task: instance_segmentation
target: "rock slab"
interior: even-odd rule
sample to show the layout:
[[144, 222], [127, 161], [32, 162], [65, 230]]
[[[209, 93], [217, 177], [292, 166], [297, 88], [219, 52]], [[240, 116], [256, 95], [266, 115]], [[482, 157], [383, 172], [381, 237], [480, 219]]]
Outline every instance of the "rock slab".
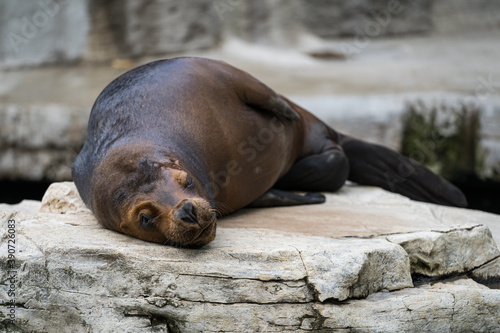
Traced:
[[[0, 263], [2, 267], [0, 290], [0, 327], [8, 331], [79, 332], [268, 332], [355, 331], [364, 332], [429, 331], [433, 332], [478, 331], [494, 331], [500, 323], [500, 292], [473, 281], [464, 274], [475, 268], [484, 269], [498, 258], [500, 254], [487, 228], [478, 223], [482, 218], [498, 223], [500, 216], [418, 203], [377, 189], [347, 186], [339, 194], [330, 194], [319, 215], [310, 214], [309, 207], [301, 207], [304, 225], [336, 214], [338, 207], [353, 204], [353, 211], [341, 211], [344, 221], [359, 220], [362, 215], [349, 215], [362, 208], [367, 220], [376, 215], [389, 217], [394, 205], [400, 208], [389, 228], [394, 231], [386, 235], [387, 227], [357, 235], [358, 229], [335, 236], [335, 228], [327, 229], [319, 222], [316, 229], [324, 229], [321, 236], [299, 227], [295, 210], [267, 209], [246, 210], [221, 220], [216, 241], [199, 250], [179, 249], [146, 242], [102, 228], [80, 200], [73, 183], [56, 183], [49, 188], [40, 206], [32, 201], [13, 207], [0, 205], [1, 226]], [[436, 239], [445, 247], [437, 247], [442, 253], [429, 268], [436, 267], [436, 272], [452, 272], [459, 277], [450, 281], [435, 276], [432, 283], [419, 283], [414, 287], [411, 274], [418, 266], [412, 258], [424, 256], [408, 245], [420, 238], [423, 244]], [[267, 216], [275, 216], [277, 211], [290, 221], [289, 231], [259, 227], [255, 223]], [[423, 211], [422, 220], [434, 216], [435, 221], [403, 229], [405, 218], [413, 214], [412, 208]], [[460, 256], [444, 251], [457, 242], [465, 242], [477, 259], [460, 250]], [[15, 261], [8, 258], [10, 234], [15, 234]], [[448, 227], [450, 220], [459, 216], [463, 226]], [[11, 301], [14, 305], [15, 320], [10, 322]], [[14, 272], [16, 276], [11, 284], [10, 275]], [[433, 212], [426, 216], [424, 207]]]

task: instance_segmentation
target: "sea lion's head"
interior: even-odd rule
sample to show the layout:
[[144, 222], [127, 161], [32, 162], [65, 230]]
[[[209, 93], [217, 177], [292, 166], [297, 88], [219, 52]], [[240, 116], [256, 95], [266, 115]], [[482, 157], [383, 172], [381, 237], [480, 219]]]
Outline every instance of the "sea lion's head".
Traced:
[[208, 244], [215, 238], [216, 230], [216, 217], [215, 212], [208, 200], [204, 188], [198, 179], [182, 166], [182, 162], [158, 153], [149, 153], [147, 148], [141, 147], [136, 149], [119, 147], [108, 153], [92, 175], [89, 205], [99, 222], [106, 227], [144, 240], [181, 247], [197, 248]]

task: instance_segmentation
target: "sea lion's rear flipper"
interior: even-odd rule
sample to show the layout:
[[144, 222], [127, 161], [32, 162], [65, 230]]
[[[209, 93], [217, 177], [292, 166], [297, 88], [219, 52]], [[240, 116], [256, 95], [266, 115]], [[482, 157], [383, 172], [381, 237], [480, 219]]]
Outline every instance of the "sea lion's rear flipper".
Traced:
[[349, 172], [349, 162], [341, 148], [336, 147], [332, 147], [320, 153], [307, 156], [296, 162], [286, 174], [277, 181], [274, 187], [278, 189], [285, 190], [314, 191], [320, 191], [335, 192], [344, 184]]
[[380, 145], [372, 144], [347, 136], [339, 135], [340, 144], [348, 158], [350, 167], [348, 179], [359, 184], [377, 186], [385, 189], [389, 191], [398, 193], [408, 197], [414, 200], [433, 203], [450, 206], [466, 207], [467, 203], [466, 199], [462, 192], [456, 187], [444, 179], [418, 163], [394, 151]]
[[289, 206], [324, 203], [325, 201], [325, 196], [321, 194], [315, 193], [307, 193], [303, 195], [276, 189], [271, 189], [260, 197], [251, 203], [248, 207], [266, 207]]

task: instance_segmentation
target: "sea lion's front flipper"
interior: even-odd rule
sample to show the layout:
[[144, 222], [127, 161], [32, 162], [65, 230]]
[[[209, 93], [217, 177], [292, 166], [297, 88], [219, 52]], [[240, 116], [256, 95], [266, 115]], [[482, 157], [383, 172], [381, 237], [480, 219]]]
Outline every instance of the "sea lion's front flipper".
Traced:
[[311, 204], [317, 204], [325, 202], [325, 196], [321, 194], [317, 193], [307, 193], [303, 195], [276, 189], [271, 189], [260, 197], [251, 203], [248, 207], [266, 207], [289, 206]]
[[233, 67], [233, 70], [230, 72], [232, 83], [238, 96], [242, 102], [258, 111], [269, 113], [275, 116], [282, 121], [289, 120], [299, 120], [301, 115], [292, 107], [284, 97], [280, 95], [263, 83], [247, 73]]
[[462, 192], [455, 186], [418, 163], [394, 151], [380, 145], [372, 144], [348, 136], [340, 135], [340, 144], [348, 158], [350, 167], [348, 179], [359, 184], [379, 186], [389, 191], [398, 193], [408, 197], [414, 200], [433, 203], [450, 206], [466, 207], [467, 203], [466, 199]]
[[274, 93], [267, 95], [262, 95], [259, 93], [264, 93], [264, 91], [253, 91], [252, 93], [247, 95], [248, 101], [247, 99], [246, 104], [256, 109], [261, 111], [268, 112], [275, 116], [282, 121], [287, 120], [299, 120], [300, 117], [297, 111], [282, 97]]

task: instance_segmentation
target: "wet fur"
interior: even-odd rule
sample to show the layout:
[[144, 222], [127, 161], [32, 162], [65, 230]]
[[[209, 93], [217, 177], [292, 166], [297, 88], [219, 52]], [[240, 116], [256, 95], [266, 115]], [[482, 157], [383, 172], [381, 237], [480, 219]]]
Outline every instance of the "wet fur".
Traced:
[[[127, 72], [108, 85], [98, 97], [92, 109], [85, 145], [73, 165], [73, 177], [81, 197], [104, 226], [146, 240], [178, 246], [201, 246], [215, 238], [215, 229], [203, 240], [190, 240], [212, 223], [215, 215], [226, 215], [245, 206], [279, 206], [320, 203], [325, 200], [320, 194], [296, 195], [286, 191], [336, 191], [348, 179], [361, 184], [378, 186], [417, 200], [452, 206], [465, 207], [467, 203], [460, 190], [428, 169], [389, 149], [338, 133], [304, 109], [278, 94], [248, 74], [222, 62], [198, 58], [176, 58], [168, 60], [152, 62]], [[276, 120], [282, 125], [274, 133], [274, 140], [253, 155], [253, 160], [243, 155], [238, 146]], [[183, 200], [193, 200], [200, 212], [198, 224], [190, 225], [173, 217]], [[241, 174], [235, 175], [226, 186], [220, 186], [214, 174], [227, 169], [230, 161], [236, 163], [242, 170]], [[180, 169], [193, 179], [193, 188], [182, 188], [171, 178]], [[137, 214], [141, 204], [155, 215], [147, 228], [142, 228]], [[257, 167], [266, 172], [258, 175], [253, 172]]]

